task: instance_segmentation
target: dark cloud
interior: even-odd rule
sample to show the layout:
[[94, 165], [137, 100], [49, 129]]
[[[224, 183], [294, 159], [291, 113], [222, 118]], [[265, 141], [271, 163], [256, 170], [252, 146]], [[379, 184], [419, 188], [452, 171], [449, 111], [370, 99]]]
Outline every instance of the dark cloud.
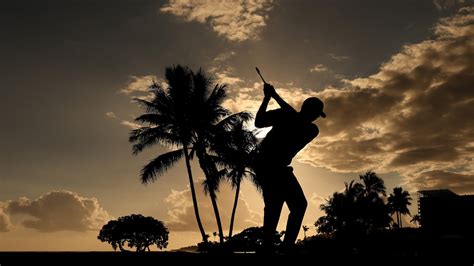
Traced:
[[462, 6], [464, 6], [472, 4], [474, 2], [471, 0], [433, 0], [433, 3], [437, 9], [441, 11], [442, 10], [450, 9]]
[[462, 194], [467, 193], [474, 193], [474, 175], [462, 174], [449, 172], [438, 170], [424, 172], [411, 181], [421, 190], [426, 189], [438, 189], [447, 188], [453, 190], [454, 192]]
[[35, 200], [31, 200], [23, 196], [17, 200], [7, 201], [4, 209], [6, 213], [13, 217], [16, 216], [27, 217], [21, 222], [24, 227], [35, 229], [41, 232], [51, 232], [67, 230], [68, 231], [79, 231], [96, 230], [107, 221], [111, 218], [108, 214], [99, 204], [97, 198], [88, 198], [82, 197], [73, 192], [67, 191], [53, 191], [43, 195]]
[[[340, 91], [326, 90], [318, 95], [326, 100], [328, 119], [320, 122], [322, 140], [313, 145], [314, 152], [323, 154], [315, 157], [316, 164], [328, 166], [332, 169], [341, 170], [383, 169], [388, 170], [397, 169], [404, 174], [427, 167], [430, 169], [465, 166], [471, 162], [465, 158], [473, 158], [472, 147], [474, 141], [473, 116], [465, 115], [474, 113], [474, 91], [472, 87], [474, 80], [474, 8], [464, 8], [454, 17], [440, 20], [435, 29], [436, 35], [434, 39], [411, 45], [406, 45], [400, 53], [396, 54], [382, 66], [379, 72], [369, 77], [348, 81], [356, 87]], [[341, 136], [333, 139], [334, 135]]]

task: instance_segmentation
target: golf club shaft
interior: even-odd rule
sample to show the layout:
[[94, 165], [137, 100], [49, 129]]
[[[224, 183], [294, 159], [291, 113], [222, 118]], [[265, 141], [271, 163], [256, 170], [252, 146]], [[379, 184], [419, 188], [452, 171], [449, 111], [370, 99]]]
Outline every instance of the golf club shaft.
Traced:
[[267, 83], [264, 79], [260, 72], [260, 71], [258, 67], [256, 67], [256, 70], [259, 75], [261, 78], [264, 84], [268, 84]]

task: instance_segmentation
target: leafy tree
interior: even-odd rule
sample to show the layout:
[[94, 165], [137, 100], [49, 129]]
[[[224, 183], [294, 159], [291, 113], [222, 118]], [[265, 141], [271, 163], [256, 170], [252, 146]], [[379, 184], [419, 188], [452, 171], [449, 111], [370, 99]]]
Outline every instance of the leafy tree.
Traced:
[[110, 243], [115, 251], [118, 247], [122, 252], [127, 250], [123, 247], [126, 245], [130, 248], [136, 248], [136, 252], [142, 252], [146, 250], [150, 251], [149, 245], [155, 245], [160, 249], [166, 248], [168, 244], [168, 238], [169, 232], [165, 225], [160, 221], [157, 220], [152, 217], [145, 217], [139, 214], [132, 214], [132, 215], [120, 217], [116, 220], [112, 220], [103, 226], [99, 233], [98, 238], [100, 241]]
[[389, 195], [388, 199], [388, 203], [390, 210], [392, 214], [396, 213], [397, 221], [397, 223], [401, 229], [402, 226], [402, 215], [409, 215], [410, 213], [408, 206], [412, 204], [411, 203], [412, 198], [410, 196], [409, 192], [404, 190], [400, 187], [396, 187], [393, 189], [393, 193]]

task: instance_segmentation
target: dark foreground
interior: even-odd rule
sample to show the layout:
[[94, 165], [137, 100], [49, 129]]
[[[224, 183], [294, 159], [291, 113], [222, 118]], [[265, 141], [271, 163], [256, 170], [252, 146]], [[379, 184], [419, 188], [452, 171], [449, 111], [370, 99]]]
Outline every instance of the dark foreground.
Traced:
[[371, 256], [352, 256], [332, 254], [317, 253], [295, 254], [263, 255], [247, 253], [206, 254], [202, 253], [172, 252], [123, 253], [117, 252], [0, 252], [0, 266], [19, 265], [95, 265], [104, 263], [107, 265], [170, 265], [174, 266], [183, 265], [223, 265], [227, 266], [234, 265], [248, 266], [253, 265], [289, 265], [293, 266], [304, 265], [407, 265], [426, 265], [425, 262], [432, 261], [436, 264], [442, 261], [449, 261], [448, 265], [474, 265], [474, 254], [465, 256], [449, 255], [444, 256], [434, 253], [429, 257], [407, 256], [388, 257], [375, 255]]
[[[474, 236], [432, 235], [416, 229], [403, 229], [405, 230], [386, 231], [363, 237], [352, 237], [344, 240], [316, 236], [307, 238], [297, 244], [295, 250], [285, 254], [235, 253], [217, 245], [208, 249], [208, 253], [200, 253], [183, 251], [165, 252], [146, 252], [142, 253], [126, 252], [0, 252], [0, 266], [21, 265], [95, 265], [99, 264], [114, 265], [164, 265], [169, 266], [188, 265], [221, 265], [225, 266], [236, 265], [248, 266], [253, 265], [287, 265], [291, 266], [310, 265], [430, 265], [429, 261], [433, 261], [435, 265], [474, 265]], [[241, 247], [247, 250], [250, 246], [240, 242]]]

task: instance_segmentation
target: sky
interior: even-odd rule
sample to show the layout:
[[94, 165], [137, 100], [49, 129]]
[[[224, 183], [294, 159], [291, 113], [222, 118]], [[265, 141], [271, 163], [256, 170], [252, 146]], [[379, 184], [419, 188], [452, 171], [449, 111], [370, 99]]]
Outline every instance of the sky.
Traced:
[[[309, 234], [315, 234], [314, 223], [322, 213], [318, 208], [331, 194], [344, 188], [344, 184], [369, 170], [377, 172], [384, 180], [389, 193], [395, 186], [403, 186], [414, 197], [411, 212], [416, 213], [416, 190], [448, 188], [459, 194], [474, 193], [474, 2], [470, 0], [325, 1], [279, 0], [220, 1], [216, 0], [127, 0], [105, 1], [76, 0], [2, 1], [0, 11], [0, 93], [0, 250], [111, 250], [110, 246], [97, 240], [98, 229], [109, 220], [133, 213], [148, 215], [165, 222], [171, 231], [169, 249], [196, 244], [200, 239], [193, 213], [184, 162], [180, 163], [153, 183], [145, 186], [139, 182], [139, 170], [149, 159], [168, 150], [159, 146], [137, 156], [132, 154], [128, 137], [130, 130], [138, 126], [133, 119], [142, 111], [131, 98], [144, 95], [151, 80], [163, 81], [165, 67], [180, 64], [207, 71], [219, 83], [228, 84], [228, 98], [224, 104], [231, 110], [256, 112], [263, 96], [261, 82], [254, 69], [258, 65], [267, 81], [274, 85], [280, 95], [297, 109], [306, 97], [317, 96], [325, 102], [326, 119], [316, 121], [320, 135], [302, 151], [292, 163], [309, 203], [303, 223], [310, 226]], [[234, 232], [262, 224], [263, 200], [251, 183], [245, 182], [242, 189]], [[204, 193], [197, 179], [198, 199], [205, 229], [208, 234], [217, 231], [209, 198]], [[225, 231], [228, 227], [233, 193], [229, 186], [223, 185], [218, 196]], [[285, 206], [278, 229], [283, 230], [288, 212]], [[198, 165], [192, 164], [195, 177], [202, 178]]]

